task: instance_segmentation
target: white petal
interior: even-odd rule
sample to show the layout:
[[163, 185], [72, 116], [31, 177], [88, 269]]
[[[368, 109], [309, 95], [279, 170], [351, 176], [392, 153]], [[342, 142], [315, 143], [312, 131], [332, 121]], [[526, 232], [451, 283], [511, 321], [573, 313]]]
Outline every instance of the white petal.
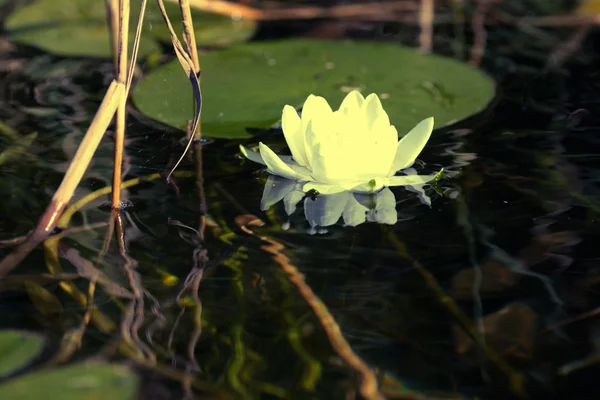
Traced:
[[396, 208], [396, 200], [394, 194], [389, 188], [385, 188], [377, 193], [376, 196], [375, 220], [379, 223], [392, 225], [396, 223], [398, 218], [398, 214]]
[[430, 207], [431, 207], [431, 199], [426, 193], [423, 187], [423, 185], [414, 185], [410, 186], [405, 186], [405, 189], [416, 194], [422, 204], [426, 205]]
[[[426, 193], [424, 189], [424, 185], [413, 185], [411, 186], [406, 186], [405, 189], [411, 192], [416, 193], [421, 203], [431, 207], [431, 199]], [[409, 168], [402, 171], [408, 175], [416, 175], [417, 171], [413, 168]]]
[[[333, 117], [333, 112], [325, 99], [319, 96], [310, 95], [307, 99], [302, 110], [302, 122], [301, 135], [303, 135], [305, 142], [306, 161], [308, 166], [312, 169], [312, 161], [313, 149], [316, 143], [320, 142], [323, 136], [325, 136], [329, 133], [327, 129]], [[322, 128], [317, 131], [317, 127]]]
[[345, 191], [347, 190], [343, 187], [338, 185], [333, 184], [328, 184], [316, 182], [309, 182], [304, 185], [302, 189], [305, 193], [311, 190], [316, 190], [320, 194], [326, 195], [329, 194], [333, 194]]
[[380, 113], [385, 113], [382, 106], [381, 102], [378, 96], [374, 93], [373, 93], [366, 97], [364, 104], [361, 106], [364, 117], [367, 119], [367, 126], [370, 128], [377, 118], [379, 117]]
[[311, 164], [312, 166], [312, 176], [315, 181], [328, 184], [336, 184], [354, 177], [355, 169], [349, 162], [353, 161], [356, 165], [356, 160], [352, 160], [353, 155], [344, 151], [342, 139], [339, 135], [329, 137], [327, 141], [316, 143], [312, 150]]
[[283, 110], [282, 117], [282, 127], [286, 141], [294, 159], [300, 166], [307, 166], [307, 161], [305, 147], [304, 133], [301, 129], [301, 121], [296, 110], [292, 106], [286, 105]]
[[271, 206], [280, 201], [289, 193], [293, 191], [296, 184], [296, 181], [275, 176], [271, 175], [270, 174], [265, 184], [261, 201], [261, 210], [263, 211], [268, 210]]
[[433, 116], [422, 121], [418, 124], [398, 142], [394, 162], [390, 171], [390, 175], [394, 174], [398, 171], [409, 167], [414, 163], [418, 155], [419, 155], [429, 139], [434, 125], [434, 121]]
[[320, 226], [324, 227], [334, 225], [340, 218], [345, 208], [348, 198], [349, 192], [340, 192], [340, 193], [328, 195], [319, 195], [314, 199], [307, 197], [304, 204], [305, 208], [305, 216], [311, 226]]
[[348, 114], [358, 112], [364, 101], [364, 98], [360, 92], [356, 90], [352, 90], [354, 91], [349, 92], [344, 99], [341, 104], [338, 110], [344, 114]]
[[342, 215], [345, 224], [349, 226], [356, 226], [365, 222], [366, 220], [366, 213], [369, 209], [363, 205], [356, 199], [355, 194], [347, 200], [346, 206]]
[[[260, 153], [249, 149], [244, 146], [240, 145], [239, 148], [243, 155], [250, 160], [261, 164], [266, 165]], [[291, 156], [283, 155], [277, 155], [283, 162], [287, 164], [294, 169], [296, 164], [294, 160], [293, 160]], [[299, 173], [303, 174], [306, 172], [302, 169]], [[298, 168], [303, 169], [303, 166]]]
[[368, 141], [372, 143], [371, 154], [364, 154], [370, 159], [366, 162], [370, 166], [369, 171], [375, 176], [385, 176], [389, 175], [389, 171], [392, 167], [395, 158], [398, 136], [395, 127], [389, 125], [389, 119], [385, 113], [381, 113], [373, 124], [371, 134]]
[[268, 147], [261, 142], [259, 145], [260, 154], [269, 172], [282, 177], [295, 180], [307, 180], [311, 177], [306, 173], [306, 168], [292, 164], [293, 163], [287, 164]]
[[262, 158], [259, 152], [254, 151], [249, 149], [242, 145], [239, 146], [241, 152], [245, 157], [254, 162], [259, 163], [263, 165], [265, 165], [265, 163]]
[[295, 188], [284, 197], [284, 205], [286, 213], [288, 216], [293, 214], [295, 211], [298, 203], [305, 197], [305, 193], [300, 188], [296, 186]]
[[437, 178], [439, 174], [433, 175], [419, 175], [397, 176], [393, 176], [388, 178], [387, 186], [408, 186], [423, 185], [428, 183]]
[[316, 96], [311, 94], [308, 97], [303, 106], [302, 111], [302, 120], [304, 127], [312, 119], [324, 116], [328, 116], [333, 113], [332, 109], [324, 98], [320, 96]]

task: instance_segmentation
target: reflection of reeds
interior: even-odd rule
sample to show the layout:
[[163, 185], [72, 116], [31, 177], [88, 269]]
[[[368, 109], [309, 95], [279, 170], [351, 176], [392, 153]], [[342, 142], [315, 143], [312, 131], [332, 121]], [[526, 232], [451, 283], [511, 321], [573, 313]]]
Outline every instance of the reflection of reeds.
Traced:
[[257, 234], [252, 228], [265, 224], [255, 216], [244, 215], [237, 218], [236, 221], [242, 230], [250, 235], [255, 236], [265, 243], [262, 249], [271, 254], [273, 259], [288, 276], [289, 281], [294, 285], [307, 304], [311, 309], [324, 330], [334, 351], [358, 376], [359, 392], [364, 399], [371, 400], [381, 400], [385, 398], [379, 389], [377, 378], [375, 373], [353, 350], [343, 335], [339, 326], [327, 307], [304, 280], [304, 275], [292, 264], [284, 253], [284, 245], [271, 238]]

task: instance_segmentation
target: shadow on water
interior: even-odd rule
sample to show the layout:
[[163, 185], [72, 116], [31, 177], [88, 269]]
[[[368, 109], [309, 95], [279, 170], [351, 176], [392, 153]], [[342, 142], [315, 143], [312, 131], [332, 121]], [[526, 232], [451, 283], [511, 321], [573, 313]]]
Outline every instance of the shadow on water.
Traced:
[[[313, 290], [327, 306], [354, 351], [379, 374], [387, 398], [510, 398], [508, 376], [524, 375], [531, 399], [583, 399], [597, 391], [598, 308], [598, 216], [600, 209], [598, 59], [594, 52], [596, 33], [583, 44], [584, 59], [574, 58], [561, 68], [545, 72], [532, 54], [498, 54], [504, 38], [499, 30], [484, 66], [499, 80], [499, 96], [487, 111], [455, 126], [435, 131], [416, 168], [435, 170], [445, 167], [447, 180], [421, 190], [391, 189], [398, 222], [394, 226], [367, 222], [352, 227], [344, 226], [344, 218], [329, 226], [311, 226], [306, 216], [315, 215], [314, 199], [298, 199], [293, 213], [279, 201], [266, 211], [260, 209], [267, 175], [237, 155], [237, 144], [220, 141], [204, 144], [203, 158], [207, 219], [204, 245], [198, 238], [200, 204], [193, 175], [194, 163], [190, 158], [170, 185], [158, 176], [128, 187], [123, 197], [130, 205], [122, 216], [129, 259], [119, 255], [115, 243], [105, 246], [106, 226], [88, 227], [110, 219], [107, 193], [94, 199], [73, 214], [69, 226], [86, 228], [65, 236], [54, 250], [68, 280], [84, 293], [89, 289], [86, 277], [95, 276], [99, 287], [93, 300], [108, 320], [123, 325], [138, 359], [155, 359], [180, 373], [197, 374], [213, 397], [350, 399], [356, 380], [330, 345], [326, 332], [261, 238], [243, 233], [238, 223], [240, 215], [255, 215], [267, 223], [253, 231], [277, 241]], [[113, 67], [107, 62], [59, 58], [13, 47], [4, 53], [0, 93], [0, 121], [24, 133], [39, 132], [24, 156], [0, 166], [1, 240], [26, 234], [49, 201], [96, 108]], [[81, 325], [81, 308], [46, 271], [50, 249], [35, 251], [12, 275], [0, 281], [1, 327], [44, 331], [58, 348], [63, 335]], [[127, 179], [165, 172], [179, 154], [178, 133], [157, 126], [135, 113], [129, 119], [126, 164]], [[104, 140], [75, 196], [75, 202], [110, 184], [112, 176], [112, 141]], [[88, 327], [78, 357], [115, 354], [114, 332], [97, 324]], [[190, 387], [172, 383], [147, 367], [143, 387], [157, 398], [180, 398]], [[258, 139], [283, 148], [280, 131], [259, 132]], [[472, 321], [473, 332], [486, 332], [474, 342], [465, 331], [465, 318]]]

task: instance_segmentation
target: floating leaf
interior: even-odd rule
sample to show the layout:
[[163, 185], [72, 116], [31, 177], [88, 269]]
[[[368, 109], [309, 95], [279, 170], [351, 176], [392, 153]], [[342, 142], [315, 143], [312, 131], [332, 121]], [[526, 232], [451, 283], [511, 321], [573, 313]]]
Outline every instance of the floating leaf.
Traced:
[[[38, 334], [14, 330], [4, 330], [0, 332], [0, 378], [4, 378], [22, 369], [41, 353], [44, 345], [44, 337]], [[2, 398], [9, 398], [1, 390]]]
[[[109, 31], [107, 22], [105, 1], [91, 0], [72, 0], [64, 2], [53, 0], [38, 0], [16, 10], [6, 21], [5, 27], [15, 42], [37, 47], [56, 54], [71, 56], [111, 57], [111, 51]], [[195, 32], [198, 45], [215, 46], [226, 45], [245, 40], [253, 35], [256, 25], [255, 21], [245, 20], [234, 21], [227, 17], [192, 10], [192, 16], [196, 27]], [[170, 42], [170, 38], [155, 1], [148, 1], [140, 47], [140, 55], [144, 56], [160, 50], [158, 44], [150, 37], [163, 42]], [[131, 1], [130, 46], [132, 45], [139, 12], [140, 0]], [[166, 5], [168, 13], [176, 18], [180, 18], [179, 5], [170, 3]]]
[[136, 398], [138, 382], [136, 375], [125, 367], [106, 364], [81, 364], [58, 369], [43, 371], [26, 375], [0, 384], [0, 391], [2, 398], [14, 400], [45, 399], [76, 400], [127, 400]]
[[[323, 95], [335, 108], [351, 88], [359, 88], [366, 94], [373, 92], [378, 93], [391, 121], [402, 135], [424, 118], [434, 116], [438, 128], [483, 110], [495, 94], [495, 87], [492, 79], [480, 71], [454, 60], [434, 55], [424, 55], [410, 48], [390, 44], [367, 42], [346, 42], [307, 40], [291, 40], [276, 42], [256, 42], [206, 54], [201, 57], [203, 102], [202, 131], [209, 136], [225, 138], [247, 138], [246, 127], [267, 127], [279, 120], [284, 104], [300, 106], [310, 93]], [[134, 92], [134, 101], [142, 112], [159, 121], [183, 130], [193, 115], [191, 87], [176, 60], [147, 75], [137, 86]]]

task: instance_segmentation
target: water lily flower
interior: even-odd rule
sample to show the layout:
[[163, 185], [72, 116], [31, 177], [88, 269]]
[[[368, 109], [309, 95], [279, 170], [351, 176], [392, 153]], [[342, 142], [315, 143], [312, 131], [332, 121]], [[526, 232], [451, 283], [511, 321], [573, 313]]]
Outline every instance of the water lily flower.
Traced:
[[389, 118], [376, 94], [371, 94], [365, 98], [357, 91], [352, 91], [345, 98], [337, 111], [333, 111], [323, 97], [311, 95], [304, 102], [301, 118], [292, 106], [286, 105], [283, 110], [282, 127], [286, 141], [291, 151], [291, 156], [277, 155], [267, 146], [260, 142], [258, 153], [240, 145], [241, 152], [250, 160], [265, 165], [269, 173], [302, 183], [302, 192], [314, 190], [321, 194], [332, 194], [346, 191], [365, 192], [375, 192], [384, 187], [405, 185], [414, 186], [422, 185], [434, 179], [437, 175], [409, 175], [395, 176], [398, 171], [411, 167], [429, 139], [433, 128], [433, 118], [426, 118], [399, 140], [396, 128], [390, 124]]

